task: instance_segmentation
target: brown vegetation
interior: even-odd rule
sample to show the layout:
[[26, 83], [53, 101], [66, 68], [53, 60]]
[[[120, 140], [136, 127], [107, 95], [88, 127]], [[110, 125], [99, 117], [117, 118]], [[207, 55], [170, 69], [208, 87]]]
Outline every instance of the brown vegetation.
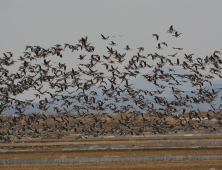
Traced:
[[215, 168], [217, 170], [222, 169], [222, 160], [218, 161], [212, 160], [214, 161], [178, 161], [166, 162], [168, 161], [160, 162], [143, 162], [123, 163], [89, 163], [83, 164], [85, 163], [73, 164], [54, 164], [50, 165], [46, 164], [38, 165], [8, 165], [0, 166], [1, 170], [24, 170], [28, 169], [37, 170], [60, 170], [58, 169], [64, 170], [62, 169], [71, 170], [75, 169], [82, 170], [87, 170], [104, 169], [117, 170], [115, 169], [122, 170], [142, 170], [146, 169], [159, 170], [207, 170], [211, 168]]

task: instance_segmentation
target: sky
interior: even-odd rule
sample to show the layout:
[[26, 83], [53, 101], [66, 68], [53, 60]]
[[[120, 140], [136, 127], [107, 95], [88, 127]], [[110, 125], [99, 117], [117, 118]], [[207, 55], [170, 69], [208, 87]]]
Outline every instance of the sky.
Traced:
[[[157, 52], [158, 54], [166, 56], [178, 52], [177, 58], [182, 59], [184, 55], [194, 53], [194, 58], [209, 56], [216, 50], [222, 50], [222, 36], [221, 32], [222, 28], [221, 16], [221, 12], [222, 1], [218, 0], [211, 1], [207, 0], [188, 0], [184, 1], [180, 0], [151, 0], [147, 1], [143, 0], [114, 0], [110, 1], [106, 0], [83, 0], [79, 1], [75, 0], [16, 0], [8, 0], [6, 1], [0, 0], [0, 54], [3, 58], [3, 53], [12, 52], [15, 60], [24, 55], [25, 46], [29, 45], [33, 46], [38, 45], [45, 48], [49, 48], [57, 44], [64, 46], [64, 43], [77, 44], [79, 39], [88, 35], [88, 42], [92, 43], [96, 48], [93, 54], [103, 55], [107, 55], [107, 47], [112, 40], [119, 45], [115, 48], [121, 53], [127, 53], [125, 59], [129, 59], [138, 52], [137, 47], [144, 47], [145, 51], [141, 54], [145, 55]], [[71, 53], [70, 50], [65, 50], [62, 60], [56, 56], [49, 57], [52, 61], [57, 62], [66, 63], [69, 71], [73, 67], [76, 71], [80, 62], [77, 58], [81, 54], [87, 54], [88, 59], [91, 54], [81, 51]], [[166, 32], [172, 24], [179, 33], [182, 33], [180, 37], [176, 38]], [[162, 50], [156, 49], [158, 42], [167, 42], [168, 48], [163, 46]], [[106, 41], [101, 39], [101, 34], [108, 36], [115, 36]], [[160, 34], [159, 41], [157, 41], [151, 34]], [[172, 47], [181, 47], [185, 49], [181, 51], [173, 50]], [[124, 49], [128, 44], [133, 50], [126, 52]], [[96, 69], [105, 70], [105, 66], [99, 65]], [[18, 67], [12, 67], [11, 69], [16, 72]], [[145, 74], [150, 70], [140, 70]], [[153, 64], [150, 58], [148, 64]], [[90, 61], [86, 59], [85, 63]]]

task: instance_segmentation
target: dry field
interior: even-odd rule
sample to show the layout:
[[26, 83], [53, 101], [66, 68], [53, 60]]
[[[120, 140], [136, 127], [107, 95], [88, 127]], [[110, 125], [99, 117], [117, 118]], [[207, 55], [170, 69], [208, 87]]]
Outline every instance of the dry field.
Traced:
[[[66, 139], [43, 139], [45, 140], [34, 139], [23, 141], [26, 143], [1, 143], [0, 146], [13, 147], [8, 149], [0, 148], [0, 159], [26, 159], [30, 158], [34, 159], [49, 158], [67, 158], [90, 157], [111, 157], [116, 156], [120, 157], [137, 156], [180, 156], [180, 155], [184, 156], [189, 155], [196, 156], [198, 155], [203, 156], [218, 155], [222, 155], [222, 147], [219, 145], [211, 145], [212, 148], [205, 148], [210, 146], [202, 145], [195, 145], [193, 144], [196, 141], [222, 141], [222, 136], [178, 136], [176, 137], [140, 137], [108, 138], [102, 138], [82, 139], [78, 140]], [[74, 148], [76, 147], [56, 148], [42, 148], [45, 146], [49, 146], [56, 145], [60, 146], [65, 145], [104, 144], [114, 144], [117, 143], [119, 144], [124, 143], [130, 143], [130, 145], [128, 146], [104, 147], [106, 149], [95, 150], [98, 148], [102, 148], [97, 146]], [[181, 141], [185, 142], [186, 141], [192, 143], [191, 145], [178, 145], [156, 146], [139, 146], [135, 144], [137, 143], [174, 142], [181, 142]], [[35, 146], [39, 146], [39, 148], [35, 148]]]
[[29, 147], [36, 146], [40, 146], [45, 145], [43, 146], [52, 145], [70, 145], [70, 144], [74, 145], [95, 144], [108, 144], [113, 143], [111, 144], [120, 143], [142, 143], [147, 142], [145, 143], [161, 142], [182, 142], [180, 141], [187, 142], [204, 141], [222, 141], [222, 139], [214, 139], [211, 138], [207, 139], [203, 139], [197, 140], [193, 139], [189, 140], [174, 140], [170, 139], [166, 140], [139, 140], [117, 141], [119, 140], [115, 141], [83, 141], [79, 142], [75, 141], [65, 142], [61, 142], [55, 141], [57, 142], [38, 143], [2, 143], [0, 146], [25, 146]]
[[[222, 141], [222, 136], [188, 136], [167, 136], [149, 137], [147, 132], [144, 133], [146, 137], [140, 136], [129, 137], [127, 136], [119, 136], [107, 138], [107, 136], [84, 139], [86, 138], [75, 139], [76, 135], [73, 131], [62, 132], [65, 137], [59, 138], [55, 137], [61, 132], [50, 132], [51, 138], [44, 138], [44, 136], [40, 139], [33, 139], [29, 138], [19, 141], [15, 139], [14, 143], [0, 142], [0, 147], [3, 147], [0, 151], [0, 159], [35, 159], [58, 158], [70, 158], [93, 157], [119, 157], [154, 156], [218, 156], [222, 155], [222, 146], [218, 145], [211, 145], [212, 149], [208, 146], [202, 145], [197, 146], [193, 144], [196, 141]], [[43, 170], [58, 169], [136, 169], [164, 169], [168, 170], [181, 169], [179, 170], [188, 169], [207, 169], [213, 168], [218, 169], [222, 169], [222, 161], [174, 161], [168, 162], [165, 161], [161, 162], [144, 162], [122, 163], [90, 163], [82, 164], [84, 163], [72, 164], [28, 165], [9, 165], [0, 166], [0, 170], [7, 169], [39, 169]], [[120, 144], [123, 143], [129, 143], [129, 146], [105, 147], [92, 146], [90, 147], [71, 147], [44, 148], [44, 146], [61, 145], [73, 145], [96, 144]], [[191, 142], [191, 144], [186, 146], [182, 145], [155, 146], [155, 141], [156, 142]], [[110, 128], [114, 126], [118, 123], [117, 120], [112, 120], [104, 116], [103, 119], [107, 119], [106, 127]], [[37, 128], [41, 131], [43, 120], [40, 120], [40, 124], [33, 124], [33, 128]], [[139, 146], [135, 143], [150, 143], [154, 143], [154, 146]], [[179, 124], [176, 120], [171, 118], [167, 119], [170, 123]], [[58, 123], [50, 119], [47, 123], [52, 124], [53, 127]], [[88, 118], [80, 120], [84, 122], [90, 121], [89, 124], [93, 124], [92, 119], [86, 119]], [[142, 120], [139, 119], [134, 123], [143, 124]], [[211, 119], [213, 120], [206, 122], [209, 123], [213, 123], [217, 120]], [[192, 120], [195, 126], [196, 126], [196, 120]], [[21, 124], [25, 123], [24, 120], [21, 120]], [[76, 121], [70, 119], [70, 123]], [[117, 114], [114, 118], [119, 118]], [[13, 147], [5, 149], [4, 147]], [[146, 115], [146, 119], [150, 117]], [[60, 121], [60, 118], [56, 118]], [[83, 136], [85, 134], [79, 134]], [[39, 148], [35, 147], [39, 146]]]
[[82, 164], [84, 163], [74, 164], [53, 164], [49, 165], [45, 164], [39, 165], [13, 165], [7, 166], [9, 165], [0, 166], [1, 170], [25, 170], [29, 169], [36, 170], [71, 170], [75, 169], [84, 170], [94, 170], [98, 169], [117, 170], [146, 170], [150, 169], [155, 170], [216, 170], [221, 170], [222, 168], [222, 161], [174, 161], [170, 162], [143, 162], [123, 163], [90, 163]]
[[[44, 120], [40, 119], [38, 123], [32, 123], [32, 129], [36, 128], [40, 130], [42, 130], [43, 126], [43, 123], [51, 124], [52, 129], [56, 126], [60, 125], [62, 121], [61, 117], [57, 116], [56, 117], [57, 122], [52, 119]], [[101, 116], [101, 120], [108, 120], [105, 124], [106, 129], [109, 129], [117, 125], [119, 125], [119, 121], [117, 120], [122, 120], [121, 115], [119, 114], [115, 114], [111, 116], [114, 118], [112, 119], [108, 117], [109, 116], [103, 115]], [[94, 125], [92, 124], [96, 121], [89, 116], [86, 117], [79, 117], [75, 119], [72, 117], [68, 117], [70, 118], [64, 117], [69, 121], [69, 125], [72, 125], [74, 122], [81, 121], [84, 123], [88, 122], [88, 125]], [[214, 126], [218, 128], [220, 126], [217, 124], [215, 125], [215, 123], [220, 115], [216, 113], [214, 114], [210, 112], [209, 113], [210, 116], [214, 116], [215, 117], [210, 120], [205, 120], [205, 124], [210, 126], [214, 124]], [[144, 118], [147, 119], [151, 120], [151, 124], [155, 124], [157, 120], [159, 122], [164, 119], [162, 118], [157, 117], [159, 116], [153, 115], [149, 115], [144, 113]], [[197, 128], [199, 124], [200, 123], [198, 118], [194, 118], [191, 120], [189, 120], [189, 115], [187, 114], [183, 114], [184, 117], [186, 121], [190, 121], [191, 124], [193, 124], [197, 131], [200, 128]], [[178, 120], [175, 120], [175, 119], [171, 117], [167, 117], [166, 119], [165, 117], [165, 121], [167, 121], [171, 124], [174, 124], [179, 127], [181, 126]], [[141, 126], [141, 127], [147, 123], [143, 121], [143, 119], [141, 115], [139, 115], [139, 118], [135, 120], [132, 120], [132, 122]], [[28, 115], [24, 115], [24, 118], [19, 121], [19, 125], [16, 127], [18, 128], [22, 127], [22, 125], [26, 124], [25, 118], [26, 119], [28, 119]], [[128, 113], [127, 113], [123, 115], [124, 118], [132, 116], [132, 114]], [[0, 129], [2, 130], [6, 130], [9, 126], [4, 126]], [[0, 119], [4, 120], [8, 118], [0, 115]], [[83, 127], [76, 127], [77, 131], [80, 132], [82, 128]], [[207, 117], [205, 112], [201, 112], [203, 116]], [[13, 123], [13, 121], [9, 119], [8, 123]], [[129, 129], [123, 125], [122, 126], [123, 129]], [[152, 128], [147, 128], [148, 131], [152, 131]], [[51, 132], [49, 133], [53, 135], [56, 132]], [[69, 132], [64, 133], [69, 134]], [[50, 116], [52, 115], [48, 115], [46, 116]], [[73, 133], [73, 129], [72, 131], [71, 133]], [[155, 118], [155, 120], [152, 119]], [[75, 114], [74, 117], [76, 116]]]
[[106, 150], [95, 151], [89, 150], [80, 151], [78, 152], [64, 151], [52, 152], [54, 151], [27, 153], [14, 153], [8, 154], [1, 153], [0, 155], [0, 159], [34, 159], [55, 158], [70, 158], [91, 157], [124, 157], [145, 156], [190, 156], [188, 155], [197, 156], [218, 156], [222, 155], [222, 149], [215, 148], [213, 149], [206, 149], [203, 148], [199, 149], [177, 149], [161, 150], [157, 149], [152, 150], [146, 149], [136, 150], [110, 150], [112, 149]]
[[[0, 159], [33, 159], [56, 158], [69, 158], [92, 157], [122, 157], [145, 156], [218, 156], [222, 155], [222, 146], [214, 145], [210, 148], [202, 145], [200, 146], [191, 145], [187, 146], [143, 146], [137, 146], [133, 143], [150, 142], [166, 142], [187, 141], [191, 142], [200, 141], [222, 141], [222, 136], [177, 136], [173, 137], [134, 137], [112, 138], [98, 138], [74, 140], [72, 139], [46, 139], [42, 140], [38, 139], [31, 139], [23, 142], [26, 143], [1, 143], [0, 146], [17, 146], [17, 148], [5, 149], [0, 149]], [[218, 161], [173, 161], [151, 162], [116, 163], [90, 163], [66, 164], [22, 165], [6, 165], [0, 166], [0, 170], [6, 169], [10, 170], [17, 169], [15, 170], [24, 169], [39, 169], [43, 170], [58, 169], [150, 169], [172, 170], [177, 169], [182, 170], [189, 169], [201, 170], [205, 169], [207, 170], [211, 168], [222, 169], [222, 160]], [[39, 145], [37, 146], [56, 145], [83, 144], [99, 144], [101, 143], [132, 143], [132, 146], [122, 147], [115, 147], [115, 149], [108, 147], [102, 147], [107, 149], [93, 150], [97, 147], [83, 148], [21, 148], [25, 146], [32, 146]]]

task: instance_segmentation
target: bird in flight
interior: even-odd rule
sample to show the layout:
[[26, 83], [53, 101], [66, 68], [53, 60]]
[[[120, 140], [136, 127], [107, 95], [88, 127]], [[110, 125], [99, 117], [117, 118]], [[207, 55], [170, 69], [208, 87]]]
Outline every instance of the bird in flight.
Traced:
[[131, 49], [128, 44], [125, 49], [124, 47], [125, 50], [130, 51]]
[[174, 33], [176, 31], [173, 29], [173, 25], [172, 24], [167, 32], [170, 33]]
[[114, 42], [112, 41], [111, 40], [111, 44], [108, 45], [116, 46], [118, 45]]
[[173, 57], [174, 57], [178, 54], [176, 53], [172, 55], [167, 55]]
[[162, 44], [168, 47], [168, 46], [165, 42], [161, 42], [161, 44]]
[[158, 42], [159, 36], [158, 34], [153, 34], [153, 36], [155, 36]]
[[180, 37], [180, 35], [183, 33], [179, 33], [179, 35], [177, 31], [174, 33], [176, 34], [171, 36]]
[[107, 37], [105, 37], [102, 33], [101, 35], [103, 40], [108, 40], [109, 36]]
[[173, 49], [183, 50], [183, 48], [177, 48], [173, 47]]
[[163, 48], [160, 46], [160, 43], [158, 43], [158, 47], [155, 47], [160, 50]]

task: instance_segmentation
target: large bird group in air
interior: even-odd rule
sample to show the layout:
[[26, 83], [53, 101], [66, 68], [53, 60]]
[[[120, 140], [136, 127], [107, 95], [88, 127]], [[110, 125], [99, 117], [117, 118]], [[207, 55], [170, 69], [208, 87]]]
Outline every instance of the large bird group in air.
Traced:
[[[121, 53], [114, 48], [118, 44], [114, 42], [115, 36], [105, 36], [101, 34], [101, 41], [109, 41], [106, 46], [108, 53], [102, 56], [94, 53], [96, 47], [92, 45], [88, 41], [88, 37], [81, 38], [76, 45], [65, 43], [64, 46], [57, 44], [48, 49], [38, 46], [26, 46], [24, 55], [19, 58], [20, 61], [14, 61], [12, 52], [6, 52], [0, 59], [0, 96], [1, 100], [0, 111], [0, 142], [12, 142], [15, 140], [22, 141], [23, 137], [40, 138], [63, 137], [67, 132], [77, 134], [76, 139], [84, 137], [94, 137], [106, 135], [142, 135], [146, 132], [153, 134], [179, 133], [189, 131], [213, 133], [220, 133], [222, 123], [221, 104], [216, 108], [212, 103], [218, 96], [221, 89], [207, 89], [203, 87], [205, 82], [211, 85], [211, 81], [216, 77], [222, 78], [220, 66], [222, 63], [220, 56], [220, 51], [214, 51], [210, 57], [200, 57], [193, 59], [194, 54], [183, 54], [185, 59], [177, 58], [175, 63], [173, 60], [183, 48], [171, 47], [176, 52], [165, 56], [158, 54], [158, 50], [165, 48], [170, 48], [166, 42], [160, 42], [161, 36], [157, 34], [153, 34], [153, 40], [157, 42], [157, 53], [143, 55], [145, 47], [137, 47], [135, 56], [127, 56], [127, 52], [132, 50], [129, 45], [123, 46], [124, 53]], [[79, 61], [89, 61], [88, 63], [75, 66], [69, 71], [66, 63], [62, 62], [64, 50], [69, 50], [74, 53], [78, 51], [85, 52], [78, 56]], [[156, 87], [156, 91], [150, 91], [148, 85], [146, 89], [135, 89], [134, 84], [129, 84], [129, 78], [142, 76], [148, 83], [152, 83]], [[34, 99], [30, 100], [25, 99], [23, 100], [15, 98], [29, 90], [35, 90]], [[186, 89], [182, 90], [178, 87], [187, 82], [191, 83], [193, 87], [196, 87], [196, 91], [192, 91], [192, 96], [186, 94]], [[211, 104], [211, 109], [207, 110], [193, 109], [193, 104], [199, 104], [204, 103]], [[162, 94], [166, 88], [170, 88], [175, 100], [170, 101]], [[172, 25], [166, 33], [172, 34], [172, 38], [179, 38], [182, 34], [175, 30]], [[16, 73], [10, 73], [9, 68], [18, 62], [22, 62]], [[181, 67], [181, 69], [186, 70], [188, 74], [175, 74], [174, 66]], [[24, 113], [29, 108], [37, 108], [41, 111], [38, 113]], [[140, 69], [152, 69], [152, 74], [141, 74]], [[60, 58], [61, 62], [56, 63], [49, 59], [51, 56]], [[9, 116], [2, 116], [10, 109], [14, 110], [14, 114]], [[46, 114], [50, 106], [57, 114]], [[123, 65], [124, 72], [117, 68], [117, 63]], [[169, 68], [168, 73], [161, 68], [168, 66]], [[209, 70], [209, 74], [203, 74], [203, 70]], [[42, 64], [35, 64], [34, 61], [42, 61]], [[99, 66], [104, 68], [102, 71], [98, 71]], [[153, 64], [156, 61], [155, 65], [150, 65], [151, 60]], [[49, 89], [43, 90], [46, 85]]]

